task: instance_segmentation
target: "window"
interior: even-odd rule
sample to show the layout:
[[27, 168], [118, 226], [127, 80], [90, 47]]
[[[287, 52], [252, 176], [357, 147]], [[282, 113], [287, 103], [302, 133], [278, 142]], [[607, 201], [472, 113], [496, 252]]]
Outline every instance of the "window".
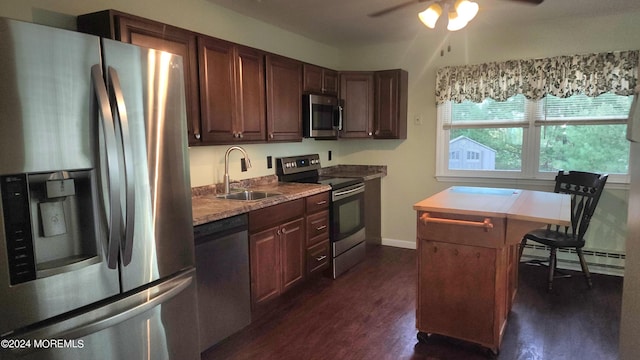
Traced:
[[[496, 74], [510, 71], [495, 71], [496, 64], [464, 67], [465, 74], [456, 69], [438, 73], [436, 96], [438, 104], [438, 147], [437, 176], [507, 178], [552, 179], [559, 169], [610, 173], [610, 181], [628, 182], [629, 144], [626, 138], [626, 122], [632, 101], [638, 52], [623, 55], [615, 54], [624, 58], [628, 55], [632, 65], [620, 67], [633, 69], [633, 81], [622, 82], [622, 78], [630, 79], [616, 68], [601, 70], [616, 73], [611, 83], [600, 73], [592, 77], [598, 80], [592, 83], [580, 77], [577, 83], [565, 84], [586, 72], [575, 68], [575, 64], [590, 61], [589, 57], [573, 59], [570, 71], [564, 68], [562, 76], [568, 77], [562, 89], [555, 80], [553, 89], [544, 86], [532, 92], [525, 91], [532, 82], [532, 75], [523, 76], [527, 81], [518, 82], [520, 73], [503, 78]], [[504, 65], [522, 72], [524, 68], [543, 68], [545, 76], [554, 77], [546, 73], [550, 67], [509, 63]], [[606, 63], [609, 55], [596, 54], [598, 61]], [[553, 61], [556, 65], [560, 60], [553, 58], [536, 61]], [[612, 64], [625, 63], [616, 57]], [[599, 86], [598, 92], [588, 92]], [[506, 83], [511, 87], [500, 89]]]
[[[442, 153], [449, 154], [448, 167], [439, 175], [466, 176], [501, 176], [514, 177], [530, 177], [547, 178], [560, 169], [569, 169], [623, 175], [628, 174], [629, 144], [625, 137], [627, 118], [633, 97], [610, 94], [604, 94], [595, 98], [578, 95], [563, 99], [550, 95], [539, 101], [526, 100], [523, 95], [517, 95], [503, 102], [487, 99], [479, 104], [469, 102], [441, 105], [439, 121], [451, 117], [448, 125], [441, 124], [442, 137], [448, 140], [445, 145], [450, 149]], [[472, 166], [471, 162], [480, 162], [482, 153], [489, 153], [495, 157], [490, 166]], [[460, 143], [463, 139], [482, 149], [465, 150], [464, 163], [460, 158]]]

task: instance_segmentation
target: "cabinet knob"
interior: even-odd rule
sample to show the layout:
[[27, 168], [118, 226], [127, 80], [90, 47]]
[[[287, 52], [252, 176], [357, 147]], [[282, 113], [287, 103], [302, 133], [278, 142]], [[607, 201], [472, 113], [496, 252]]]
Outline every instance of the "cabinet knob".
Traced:
[[274, 134], [272, 133], [270, 133], [269, 136], [270, 139], [273, 139], [274, 138]]
[[371, 131], [370, 133], [369, 131], [368, 136], [372, 136], [373, 135]]
[[243, 134], [244, 133], [240, 132], [239, 131], [238, 136], [241, 140], [243, 138]]
[[317, 257], [316, 260], [317, 261], [319, 262], [325, 259], [327, 256], [323, 255], [324, 256]]
[[199, 140], [201, 139], [201, 135], [199, 133], [195, 133], [194, 135], [195, 139]]

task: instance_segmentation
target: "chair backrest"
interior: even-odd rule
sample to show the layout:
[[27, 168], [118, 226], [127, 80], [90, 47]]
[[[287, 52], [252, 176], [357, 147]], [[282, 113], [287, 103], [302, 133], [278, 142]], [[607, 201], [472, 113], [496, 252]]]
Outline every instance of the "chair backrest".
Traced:
[[[572, 234], [580, 241], [584, 241], [584, 236], [608, 178], [608, 174], [601, 174], [577, 171], [564, 171], [562, 170], [557, 173], [556, 179], [555, 192], [571, 194], [571, 224]], [[569, 231], [568, 227], [564, 230]]]

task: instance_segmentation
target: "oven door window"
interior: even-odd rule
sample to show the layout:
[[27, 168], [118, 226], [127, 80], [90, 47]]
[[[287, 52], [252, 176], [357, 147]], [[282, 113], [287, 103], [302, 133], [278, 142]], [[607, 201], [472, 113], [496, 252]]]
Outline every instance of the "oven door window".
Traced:
[[364, 194], [362, 193], [334, 202], [333, 205], [333, 219], [332, 223], [333, 241], [338, 241], [351, 235], [361, 230], [364, 226]]
[[332, 130], [334, 125], [333, 122], [333, 117], [334, 111], [333, 106], [329, 105], [317, 104], [313, 104], [312, 107], [313, 114], [312, 115], [312, 130]]

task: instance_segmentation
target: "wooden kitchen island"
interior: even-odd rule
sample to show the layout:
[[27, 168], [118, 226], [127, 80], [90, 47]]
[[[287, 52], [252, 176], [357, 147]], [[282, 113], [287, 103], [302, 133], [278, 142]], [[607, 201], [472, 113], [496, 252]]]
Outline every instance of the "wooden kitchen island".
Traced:
[[479, 344], [490, 349], [494, 354], [498, 353], [507, 321], [518, 288], [518, 246], [524, 234], [531, 230], [549, 224], [570, 225], [570, 195], [526, 190], [470, 187], [452, 187], [415, 204], [414, 208], [417, 212], [418, 277], [416, 322], [419, 340], [423, 341], [432, 333], [443, 335]]

